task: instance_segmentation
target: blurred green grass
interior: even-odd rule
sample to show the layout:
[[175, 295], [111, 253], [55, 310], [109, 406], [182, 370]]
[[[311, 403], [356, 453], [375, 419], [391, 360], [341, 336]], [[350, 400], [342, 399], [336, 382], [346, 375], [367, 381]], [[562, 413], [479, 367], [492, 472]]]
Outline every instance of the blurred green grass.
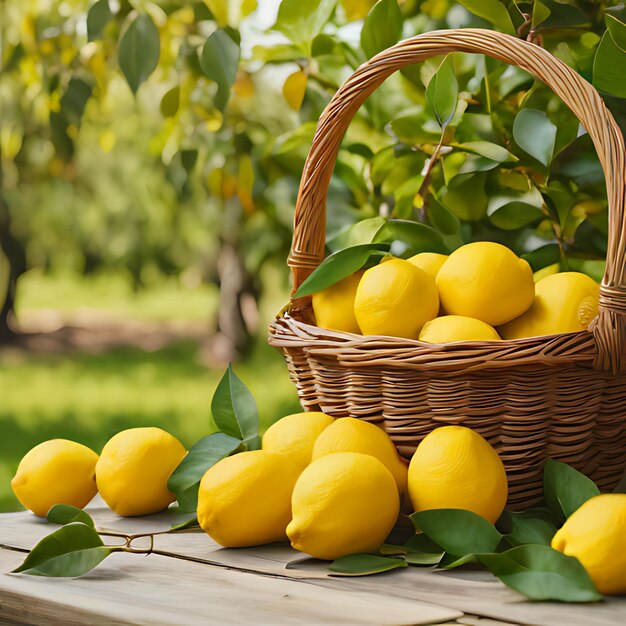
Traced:
[[[21, 458], [34, 445], [51, 438], [68, 438], [84, 443], [99, 452], [110, 436], [125, 428], [149, 425], [161, 427], [178, 437], [187, 446], [214, 429], [210, 415], [210, 400], [223, 371], [202, 366], [198, 342], [182, 339], [152, 353], [133, 347], [116, 348], [102, 354], [68, 353], [34, 353], [10, 349], [0, 352], [0, 512], [20, 509], [10, 489], [10, 481]], [[81, 291], [82, 279], [73, 284], [67, 276], [59, 285], [56, 297], [54, 280], [37, 277], [35, 282], [43, 289], [39, 293], [29, 284], [20, 294], [20, 313], [27, 314], [30, 309], [49, 308], [57, 302], [66, 309], [100, 303], [103, 308], [136, 318], [161, 319], [165, 307], [170, 306], [169, 319], [198, 315], [199, 301], [206, 305], [207, 296], [167, 287], [141, 297], [140, 306], [132, 307], [133, 298], [117, 296], [115, 288], [107, 292], [105, 279], [101, 286], [90, 286], [80, 297], [73, 292]], [[262, 428], [286, 414], [300, 410], [296, 393], [289, 379], [282, 356], [266, 344], [263, 325], [248, 359], [234, 366], [236, 372], [249, 387], [257, 402]], [[176, 315], [172, 314], [171, 292], [176, 291]], [[104, 290], [97, 298], [88, 297], [90, 291]]]

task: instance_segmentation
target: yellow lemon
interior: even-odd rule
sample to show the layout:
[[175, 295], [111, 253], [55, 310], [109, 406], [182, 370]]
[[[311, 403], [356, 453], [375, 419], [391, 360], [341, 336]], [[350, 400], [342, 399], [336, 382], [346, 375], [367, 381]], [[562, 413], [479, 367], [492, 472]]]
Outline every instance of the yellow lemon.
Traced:
[[500, 340], [500, 337], [494, 328], [486, 323], [476, 319], [463, 316], [447, 315], [435, 319], [427, 323], [423, 328], [418, 339], [425, 342], [437, 344], [449, 343], [463, 341], [489, 341]]
[[576, 272], [565, 272], [547, 276], [536, 283], [536, 296], [530, 309], [518, 318], [499, 328], [501, 335], [504, 339], [511, 339], [581, 331], [587, 329], [591, 321], [599, 314], [599, 285], [587, 275]]
[[124, 516], [134, 516], [152, 514], [164, 509], [175, 500], [175, 496], [167, 488], [168, 479], [186, 454], [186, 450], [175, 437], [159, 428], [153, 427], [142, 427], [124, 430], [113, 436], [103, 448], [96, 467], [96, 477], [99, 493], [110, 508], [118, 514]]
[[361, 333], [354, 314], [354, 301], [358, 285], [363, 272], [357, 272], [347, 277], [324, 290], [312, 294], [312, 303], [317, 325], [321, 328], [352, 333]]
[[399, 511], [399, 495], [392, 475], [383, 464], [372, 456], [351, 452], [340, 452], [322, 457], [314, 461], [303, 471], [295, 485], [292, 498], [293, 518], [287, 528], [287, 534], [294, 548], [320, 559], [332, 560], [348, 554], [374, 551], [383, 543], [395, 524]]
[[602, 494], [588, 500], [568, 518], [564, 525], [555, 535], [551, 544], [553, 548], [578, 559], [587, 571], [600, 592], [607, 595], [626, 594], [626, 494]]
[[444, 262], [448, 259], [447, 255], [437, 253], [423, 252], [425, 253], [420, 253], [408, 259], [408, 261], [424, 271], [435, 279]]
[[511, 250], [501, 244], [490, 242], [477, 242], [462, 246], [452, 253], [440, 269], [436, 279], [443, 308], [448, 314], [465, 316], [475, 318], [493, 326], [504, 324], [525, 312], [532, 304], [534, 297], [534, 287], [533, 274], [529, 264], [515, 255]]
[[198, 497], [197, 517], [201, 527], [215, 541], [226, 547], [244, 547], [264, 544], [285, 539], [287, 526], [291, 518], [291, 495], [299, 472], [286, 455], [263, 450], [238, 453], [221, 460], [207, 471], [201, 480]]
[[356, 418], [347, 417], [337, 419], [320, 434], [313, 447], [312, 459], [315, 460], [327, 455], [339, 452], [355, 452], [372, 456], [378, 459], [392, 474], [400, 492], [405, 492], [407, 484], [407, 467], [398, 454], [394, 444], [384, 430], [375, 425]]
[[13, 492], [22, 505], [40, 517], [45, 517], [52, 506], [56, 504], [66, 504], [81, 508], [87, 505], [96, 494], [95, 468], [99, 456], [88, 447], [72, 441], [61, 439], [55, 439], [41, 443], [29, 451], [20, 462], [15, 476], [11, 482]]
[[361, 331], [365, 335], [385, 335], [417, 339], [421, 329], [426, 322], [437, 316], [439, 305], [439, 301], [436, 284], [431, 276], [408, 261], [400, 259], [392, 259], [366, 270], [359, 284], [354, 304], [355, 315]]
[[424, 438], [418, 446], [410, 463], [408, 475], [408, 487], [409, 495], [415, 511], [445, 508], [453, 508], [469, 510], [494, 523], [503, 511], [508, 496], [508, 486], [504, 467], [497, 453], [485, 439], [473, 430], [459, 426], [446, 426], [435, 429]]
[[269, 427], [263, 436], [262, 443], [262, 449], [287, 454], [294, 464], [301, 471], [311, 462], [314, 443], [323, 430], [333, 423], [334, 418], [321, 412], [306, 412], [289, 415], [279, 420]]

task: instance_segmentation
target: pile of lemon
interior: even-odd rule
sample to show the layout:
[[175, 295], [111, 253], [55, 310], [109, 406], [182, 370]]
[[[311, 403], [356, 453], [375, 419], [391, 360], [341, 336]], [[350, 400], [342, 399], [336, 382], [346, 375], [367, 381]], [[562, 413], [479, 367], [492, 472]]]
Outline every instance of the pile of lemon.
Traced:
[[527, 261], [516, 256], [509, 248], [495, 242], [476, 242], [462, 246], [448, 256], [434, 253], [421, 253], [407, 260], [390, 257], [370, 269], [353, 274], [324, 290], [313, 294], [312, 303], [318, 326], [327, 329], [369, 335], [382, 335], [411, 338], [435, 344], [463, 341], [496, 341], [580, 331], [585, 330], [598, 313], [599, 299], [599, 285], [587, 275], [578, 272], [540, 273], [534, 275]]
[[[378, 551], [404, 510], [467, 509], [495, 524], [507, 501], [507, 479], [501, 459], [488, 442], [473, 430], [459, 426], [443, 426], [432, 431], [421, 441], [408, 465], [398, 454], [390, 437], [377, 425], [349, 417], [335, 419], [318, 411], [285, 416], [270, 427], [264, 435], [261, 450], [242, 452], [218, 461], [203, 475], [198, 492], [197, 520], [204, 531], [224, 547], [247, 547], [288, 539], [294, 548], [320, 559], [331, 560], [350, 554]], [[159, 428], [134, 428], [117, 433], [104, 447], [100, 456], [85, 446], [68, 440], [51, 440], [34, 447], [22, 460], [11, 486], [23, 505], [43, 517], [53, 505], [63, 503], [83, 508], [98, 491], [110, 508], [124, 517], [159, 512], [176, 499], [167, 487], [168, 478], [187, 453], [179, 440]], [[603, 494], [588, 501], [570, 517], [552, 540], [552, 547], [581, 560], [601, 593], [626, 593], [626, 575], [620, 555], [626, 554], [626, 494]]]

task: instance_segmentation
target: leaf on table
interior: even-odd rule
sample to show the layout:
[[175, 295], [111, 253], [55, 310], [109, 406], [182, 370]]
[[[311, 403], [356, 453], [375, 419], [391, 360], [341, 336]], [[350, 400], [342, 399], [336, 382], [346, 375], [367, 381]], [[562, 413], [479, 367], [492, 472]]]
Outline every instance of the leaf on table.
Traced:
[[438, 569], [452, 569], [468, 564], [475, 563], [477, 562], [477, 558], [475, 554], [466, 554], [460, 557], [449, 553], [445, 553], [440, 559], [438, 563]]
[[513, 124], [513, 137], [518, 146], [528, 154], [536, 159], [547, 167], [550, 163], [554, 153], [557, 131], [557, 127], [552, 123], [544, 112], [534, 109], [522, 109], [517, 115]]
[[377, 243], [364, 244], [348, 247], [332, 254], [323, 261], [302, 284], [293, 296], [296, 298], [310, 295], [331, 286], [362, 268], [374, 253], [388, 251], [389, 243], [375, 242]]
[[[224, 434], [248, 444], [256, 444], [258, 439], [259, 418], [257, 406], [254, 398], [246, 386], [233, 371], [232, 364], [230, 364], [219, 383], [212, 399], [211, 408], [213, 418], [220, 431]], [[217, 445], [219, 450], [235, 443], [220, 437], [217, 443], [208, 443], [205, 445]]]
[[408, 567], [405, 558], [391, 557], [369, 554], [353, 554], [336, 559], [329, 567], [330, 571], [336, 576], [363, 576], [385, 572], [394, 569]]
[[140, 85], [151, 75], [158, 65], [160, 54], [160, 40], [159, 33], [151, 17], [145, 14], [140, 14], [134, 20], [123, 35], [120, 41], [118, 55], [120, 67], [132, 91], [136, 93]]
[[479, 554], [476, 559], [505, 584], [532, 600], [541, 601], [553, 600], [565, 602], [594, 602], [602, 599], [585, 569], [578, 560], [544, 545], [523, 545], [498, 554]]
[[449, 124], [456, 111], [458, 96], [458, 83], [454, 72], [453, 61], [453, 57], [449, 54], [444, 59], [438, 69], [430, 80], [426, 89], [426, 97], [429, 104], [433, 110], [441, 127], [444, 128]]
[[230, 91], [236, 80], [240, 56], [240, 48], [226, 29], [218, 29], [209, 36], [203, 46], [200, 57], [200, 67], [206, 76], [217, 83], [218, 89], [215, 99], [216, 106], [221, 110], [225, 108], [230, 96]]
[[89, 514], [85, 511], [75, 506], [64, 504], [55, 504], [48, 512], [46, 518], [49, 522], [62, 525], [66, 525], [75, 522], [80, 522], [95, 529], [95, 523]]
[[527, 544], [535, 544], [550, 545], [552, 539], [557, 530], [554, 524], [546, 519], [531, 516], [524, 514], [511, 514], [511, 520], [512, 530], [504, 537], [511, 545], [516, 546]]
[[560, 520], [565, 520], [590, 498], [600, 494], [599, 489], [593, 481], [567, 464], [550, 459], [548, 459], [544, 468], [544, 497], [551, 512]]
[[439, 564], [444, 554], [443, 552], [437, 553], [408, 552], [404, 557], [408, 565], [417, 566], [431, 566]]
[[193, 529], [200, 528], [200, 526], [197, 518], [194, 514], [194, 516], [187, 519], [183, 521], [172, 525], [170, 529], [171, 532], [184, 531]]
[[471, 554], [495, 552], [503, 536], [494, 526], [482, 517], [470, 511], [458, 509], [437, 509], [414, 513], [410, 517], [416, 527], [448, 553], [459, 557]]
[[400, 39], [402, 35], [403, 21], [403, 16], [398, 5], [397, 0], [379, 0], [372, 8], [365, 19], [361, 33], [360, 40], [361, 48], [368, 57], [372, 57], [383, 50], [396, 44]]
[[45, 537], [34, 547], [21, 565], [11, 573], [56, 577], [78, 577], [88, 572], [96, 566], [114, 550], [104, 545], [99, 535], [92, 527], [79, 522], [72, 522]]

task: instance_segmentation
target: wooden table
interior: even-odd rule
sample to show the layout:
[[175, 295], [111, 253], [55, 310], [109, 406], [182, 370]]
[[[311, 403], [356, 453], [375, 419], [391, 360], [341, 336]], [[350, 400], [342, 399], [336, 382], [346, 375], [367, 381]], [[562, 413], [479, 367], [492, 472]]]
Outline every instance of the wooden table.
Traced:
[[[250, 549], [222, 549], [202, 532], [155, 536], [155, 553], [146, 556], [134, 554], [113, 554], [89, 574], [79, 579], [55, 579], [4, 574], [17, 566], [34, 544], [57, 527], [24, 512], [0, 515], [0, 624], [66, 625], [83, 624], [112, 625], [127, 624], [174, 625], [244, 624], [249, 625], [316, 624], [402, 625], [413, 624], [459, 624], [487, 626], [522, 624], [553, 626], [624, 626], [626, 622], [626, 598], [608, 600], [591, 606], [528, 602], [487, 573], [458, 570], [442, 573], [412, 567], [370, 577], [346, 578], [329, 577], [325, 564], [305, 559], [286, 545], [278, 544]], [[90, 510], [99, 528], [131, 534], [167, 530], [173, 522], [171, 513], [141, 518], [120, 518], [97, 502]]]

